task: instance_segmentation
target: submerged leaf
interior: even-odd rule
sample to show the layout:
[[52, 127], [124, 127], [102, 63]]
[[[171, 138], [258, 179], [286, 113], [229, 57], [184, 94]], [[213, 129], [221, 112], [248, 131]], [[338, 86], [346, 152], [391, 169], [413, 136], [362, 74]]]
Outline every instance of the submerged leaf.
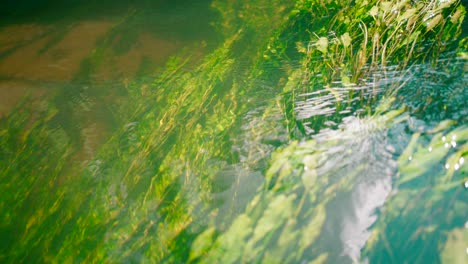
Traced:
[[347, 32], [341, 36], [341, 40], [343, 45], [345, 48], [349, 47], [350, 43], [351, 45], [351, 40], [352, 40], [348, 32]]
[[322, 37], [316, 42], [316, 46], [317, 50], [318, 50], [324, 54], [326, 54], [328, 50], [328, 45], [329, 43], [327, 38], [326, 37]]
[[443, 16], [440, 14], [439, 14], [433, 18], [429, 20], [429, 23], [428, 21], [426, 25], [427, 27], [427, 31], [429, 31], [436, 27], [442, 20]]
[[398, 21], [401, 21], [406, 20], [412, 17], [416, 14], [417, 10], [416, 8], [411, 8], [407, 10], [403, 13], [404, 14], [398, 17]]
[[450, 19], [451, 23], [455, 24], [462, 23], [462, 22], [464, 18], [464, 14], [465, 16], [466, 11], [464, 6], [459, 6], [456, 11], [453, 15], [451, 15]]
[[462, 229], [454, 229], [448, 234], [448, 238], [442, 250], [441, 259], [442, 263], [453, 264], [462, 264], [467, 263], [468, 259], [468, 228]]
[[312, 212], [313, 217], [308, 224], [304, 227], [301, 239], [299, 241], [299, 249], [302, 251], [306, 250], [306, 248], [313, 244], [316, 240], [321, 232], [324, 223], [326, 218], [326, 213], [324, 205], [320, 203]]
[[374, 6], [370, 9], [369, 14], [370, 15], [374, 17], [378, 15], [379, 8], [376, 6]]
[[212, 227], [206, 230], [201, 234], [197, 236], [195, 240], [192, 244], [190, 252], [189, 261], [192, 261], [198, 258], [203, 257], [204, 254], [206, 254], [213, 243], [213, 237], [216, 229]]
[[322, 264], [327, 263], [328, 253], [323, 253], [311, 262], [309, 263], [312, 264]]

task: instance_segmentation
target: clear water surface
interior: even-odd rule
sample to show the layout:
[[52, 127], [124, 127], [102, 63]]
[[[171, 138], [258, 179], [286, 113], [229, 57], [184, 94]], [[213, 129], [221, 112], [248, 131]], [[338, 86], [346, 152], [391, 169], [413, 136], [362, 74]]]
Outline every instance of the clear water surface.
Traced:
[[[427, 60], [414, 60], [402, 69], [398, 58], [378, 67], [367, 64], [357, 81], [344, 77], [326, 80], [310, 66], [329, 67], [324, 56], [301, 57], [300, 44], [311, 45], [304, 34], [331, 22], [333, 8], [326, 14], [304, 15], [306, 8], [293, 1], [271, 4], [266, 1], [71, 1], [7, 1], [0, 27], [0, 131], [1, 143], [0, 262], [5, 263], [95, 263], [185, 263], [189, 262], [228, 263], [352, 263], [466, 263], [468, 259], [468, 196], [467, 188], [468, 128], [468, 63], [455, 39], [451, 47]], [[460, 40], [467, 31], [462, 24]]]

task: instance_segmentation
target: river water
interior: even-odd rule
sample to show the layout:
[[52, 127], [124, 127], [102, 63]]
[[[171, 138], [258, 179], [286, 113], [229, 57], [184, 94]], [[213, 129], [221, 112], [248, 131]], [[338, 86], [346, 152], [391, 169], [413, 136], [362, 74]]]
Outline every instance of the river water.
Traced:
[[[326, 79], [325, 69], [332, 67], [325, 54], [312, 56], [309, 50], [316, 46], [302, 36], [319, 36], [313, 30], [332, 22], [334, 9], [319, 15], [303, 15], [308, 6], [288, 0], [272, 4], [264, 1], [101, 1], [6, 1], [0, 28], [0, 174], [0, 191], [5, 194], [0, 200], [0, 263], [185, 263], [194, 262], [219, 263], [318, 263], [466, 263], [468, 259], [468, 181], [466, 160], [468, 156], [468, 55], [457, 39], [444, 43], [445, 52], [433, 52], [430, 59], [413, 60], [402, 68], [398, 57], [376, 67], [367, 61], [356, 81], [345, 75], [345, 61], [334, 71], [342, 72], [339, 78]], [[466, 23], [461, 26], [461, 36], [466, 36]], [[337, 33], [328, 31], [328, 38], [333, 39]], [[301, 55], [301, 47], [305, 45], [308, 53]]]
[[191, 49], [190, 56], [199, 57], [216, 44], [217, 35], [209, 24], [217, 15], [209, 9], [209, 3], [201, 1], [191, 4], [175, 1], [138, 1], [134, 3], [119, 1], [96, 3], [89, 2], [66, 1], [62, 3], [51, 1], [21, 1], [8, 3], [2, 11], [5, 18], [0, 31], [0, 101], [0, 116], [5, 116], [26, 95], [33, 98], [55, 97], [61, 113], [57, 120], [58, 125], [64, 127], [79, 140], [84, 141], [85, 156], [91, 154], [109, 134], [115, 125], [109, 112], [111, 107], [124, 99], [122, 92], [131, 81], [151, 78], [166, 62], [170, 57], [185, 49]]

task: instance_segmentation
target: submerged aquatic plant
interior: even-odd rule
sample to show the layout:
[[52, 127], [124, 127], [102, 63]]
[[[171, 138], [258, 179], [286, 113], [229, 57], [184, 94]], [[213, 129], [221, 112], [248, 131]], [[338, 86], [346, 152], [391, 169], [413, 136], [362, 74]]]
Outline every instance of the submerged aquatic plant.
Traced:
[[[195, 239], [190, 258], [197, 261], [230, 263], [243, 262], [271, 262], [294, 263], [306, 260], [314, 260], [320, 263], [342, 261], [339, 250], [322, 246], [328, 244], [325, 225], [328, 218], [326, 209], [337, 195], [350, 192], [359, 187], [358, 175], [371, 175], [376, 165], [370, 165], [367, 161], [350, 158], [354, 156], [369, 159], [375, 144], [389, 144], [379, 140], [369, 142], [369, 137], [382, 136], [386, 138], [393, 129], [400, 129], [399, 123], [408, 119], [409, 115], [402, 115], [403, 109], [389, 111], [393, 106], [398, 91], [408, 83], [408, 71], [412, 66], [426, 61], [437, 63], [439, 54], [456, 46], [451, 40], [458, 35], [465, 8], [454, 1], [447, 3], [428, 1], [415, 7], [406, 1], [386, 2], [359, 2], [354, 5], [343, 4], [342, 8], [334, 1], [317, 3], [313, 1], [301, 1], [292, 12], [292, 28], [297, 29], [296, 20], [303, 21], [303, 16], [327, 13], [332, 23], [320, 27], [312, 26], [311, 41], [307, 46], [297, 43], [298, 51], [304, 54], [299, 68], [293, 68], [288, 72], [289, 80], [283, 91], [288, 95], [302, 90], [318, 96], [330, 95], [334, 108], [330, 118], [342, 115], [339, 110], [345, 108], [340, 105], [347, 102], [353, 107], [352, 103], [365, 95], [356, 93], [365, 80], [377, 71], [383, 71], [383, 75], [400, 74], [385, 82], [384, 90], [378, 92], [388, 98], [375, 103], [378, 93], [368, 106], [373, 114], [358, 118], [350, 116], [342, 120], [335, 131], [327, 131], [315, 135], [315, 139], [301, 143], [293, 142], [273, 154], [266, 175], [266, 182], [247, 206], [245, 212], [241, 213], [227, 230], [219, 234], [211, 227]], [[392, 243], [383, 235], [367, 246], [366, 255], [373, 260], [398, 262], [402, 256], [421, 260], [438, 251], [429, 245], [422, 254], [413, 255], [409, 252], [396, 257], [388, 257], [379, 253], [383, 250], [371, 245]], [[412, 173], [418, 171], [419, 175], [409, 174], [406, 163], [391, 164], [391, 155], [400, 155], [392, 150], [384, 160], [383, 170], [400, 171], [399, 183], [424, 174], [420, 157], [411, 158]], [[289, 34], [282, 32], [269, 45], [264, 57], [268, 60], [283, 59], [294, 52], [282, 47]], [[290, 131], [301, 123], [295, 117], [301, 110], [285, 106]], [[429, 155], [433, 158], [426, 162], [438, 166], [445, 156], [438, 144]], [[452, 180], [442, 177], [443, 187], [460, 188], [460, 180]], [[405, 234], [411, 234], [415, 238], [423, 233], [408, 230]], [[310, 123], [319, 128], [324, 126], [314, 118]], [[463, 159], [461, 151], [448, 160]], [[446, 202], [447, 198], [439, 193], [435, 199]], [[438, 233], [439, 237], [432, 241], [444, 241], [444, 235]], [[400, 161], [406, 157], [408, 150], [401, 152]], [[338, 78], [340, 87], [331, 87]], [[351, 161], [344, 164], [332, 158], [334, 155], [341, 161]], [[382, 216], [382, 226], [386, 228], [386, 219]], [[395, 244], [400, 251], [409, 244], [400, 246]], [[367, 155], [353, 152], [365, 151]], [[433, 20], [427, 14], [435, 14]], [[329, 164], [341, 164], [330, 168]], [[442, 12], [447, 18], [442, 21]], [[386, 65], [392, 65], [391, 72]], [[329, 235], [339, 235], [339, 231]], [[359, 258], [358, 254], [349, 257]], [[411, 222], [411, 216], [406, 220]]]
[[[456, 45], [465, 11], [458, 1], [420, 1], [416, 5], [409, 1], [330, 1], [302, 0], [284, 3], [258, 1], [215, 1], [213, 5], [224, 19], [217, 25], [226, 33], [226, 40], [196, 67], [187, 66], [187, 60], [174, 58], [152, 83], [141, 85], [134, 83], [127, 87], [131, 103], [121, 106], [126, 122], [98, 152], [82, 171], [64, 169], [69, 155], [67, 134], [48, 123], [53, 112], [43, 114], [30, 128], [19, 113], [9, 117], [2, 127], [2, 179], [1, 192], [10, 194], [1, 200], [2, 233], [11, 237], [0, 253], [0, 260], [7, 262], [150, 262], [295, 263], [303, 261], [359, 261], [361, 249], [369, 238], [363, 256], [376, 261], [398, 261], [405, 257], [417, 261], [431, 254], [443, 259], [440, 248], [448, 249], [459, 236], [459, 226], [466, 203], [458, 189], [466, 170], [461, 161], [466, 159], [467, 128], [462, 124], [452, 127], [458, 118], [439, 120], [430, 128], [415, 132], [412, 123], [417, 121], [410, 107], [400, 104], [399, 92], [409, 84], [409, 71], [416, 65], [439, 65], [440, 54], [453, 50], [467, 52]], [[333, 215], [336, 197], [351, 197], [368, 183], [382, 185], [385, 191], [394, 190], [378, 220], [363, 224], [363, 238], [342, 256], [343, 249], [330, 247], [336, 234], [345, 241], [350, 235], [334, 229], [341, 215]], [[427, 223], [433, 213], [423, 204], [427, 201], [443, 210], [445, 223]], [[394, 230], [402, 220], [410, 225], [404, 234]], [[249, 13], [251, 8], [269, 6], [267, 15], [259, 15], [261, 8]], [[408, 252], [422, 246], [421, 258]], [[443, 137], [451, 139], [455, 135], [455, 144], [441, 141]], [[365, 232], [374, 223], [372, 236]], [[17, 131], [24, 130], [23, 136], [17, 138]], [[38, 204], [28, 202], [39, 196]], [[456, 88], [448, 96], [457, 97]], [[438, 168], [448, 163], [448, 170]], [[453, 190], [459, 195], [451, 199]]]

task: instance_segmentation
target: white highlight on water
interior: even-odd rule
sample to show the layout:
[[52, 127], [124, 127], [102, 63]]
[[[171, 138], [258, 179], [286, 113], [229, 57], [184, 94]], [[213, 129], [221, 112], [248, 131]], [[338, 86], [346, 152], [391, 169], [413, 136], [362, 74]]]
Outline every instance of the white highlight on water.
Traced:
[[456, 143], [455, 141], [452, 141], [451, 144], [453, 148], [455, 148], [457, 144]]

